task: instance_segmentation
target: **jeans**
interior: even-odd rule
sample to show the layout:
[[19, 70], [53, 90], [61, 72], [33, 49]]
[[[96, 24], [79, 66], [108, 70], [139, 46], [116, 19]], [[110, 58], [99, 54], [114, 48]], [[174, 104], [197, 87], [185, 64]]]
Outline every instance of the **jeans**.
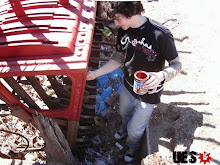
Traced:
[[148, 128], [150, 117], [153, 111], [155, 104], [150, 104], [137, 99], [123, 86], [121, 92], [120, 96], [119, 111], [120, 116], [121, 114], [122, 120], [122, 124], [120, 129], [123, 131], [127, 131], [128, 137], [127, 135], [126, 144], [129, 148], [136, 149], [140, 146], [140, 140], [143, 134], [145, 129], [147, 130], [147, 139], [149, 144], [149, 133]]

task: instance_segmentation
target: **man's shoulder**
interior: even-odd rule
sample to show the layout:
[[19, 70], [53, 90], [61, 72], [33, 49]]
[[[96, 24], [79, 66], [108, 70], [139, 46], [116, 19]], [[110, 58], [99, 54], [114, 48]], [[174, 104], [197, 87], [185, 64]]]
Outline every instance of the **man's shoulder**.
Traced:
[[165, 34], [170, 34], [171, 32], [169, 29], [162, 24], [150, 18], [147, 19], [150, 21], [148, 21], [151, 26], [153, 26], [154, 30], [158, 30]]

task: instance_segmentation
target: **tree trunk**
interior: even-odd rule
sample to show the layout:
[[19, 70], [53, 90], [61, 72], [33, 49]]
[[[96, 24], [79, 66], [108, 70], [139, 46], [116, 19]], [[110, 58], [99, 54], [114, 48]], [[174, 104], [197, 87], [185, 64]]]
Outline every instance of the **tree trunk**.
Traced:
[[45, 147], [44, 149], [46, 153], [46, 158], [47, 164], [56, 164], [58, 163], [66, 165], [81, 165], [82, 163], [77, 160], [72, 154], [72, 152], [67, 141], [60, 128], [51, 118], [44, 116], [40, 114], [35, 111], [33, 114], [33, 117], [40, 132], [45, 142]]

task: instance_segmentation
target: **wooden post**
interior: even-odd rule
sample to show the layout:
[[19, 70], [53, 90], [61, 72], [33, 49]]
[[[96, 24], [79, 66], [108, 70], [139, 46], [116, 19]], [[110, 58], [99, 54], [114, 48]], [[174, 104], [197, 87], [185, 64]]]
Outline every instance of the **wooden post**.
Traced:
[[71, 149], [73, 150], [75, 148], [75, 144], [77, 135], [78, 128], [79, 126], [79, 122], [75, 121], [68, 121], [68, 127], [67, 136], [67, 140]]
[[40, 114], [35, 111], [33, 114], [33, 117], [40, 132], [46, 144], [44, 149], [46, 153], [46, 159], [47, 163], [62, 163], [66, 165], [81, 165], [82, 163], [77, 160], [72, 154], [72, 152], [67, 141], [60, 128], [51, 118], [44, 116]]

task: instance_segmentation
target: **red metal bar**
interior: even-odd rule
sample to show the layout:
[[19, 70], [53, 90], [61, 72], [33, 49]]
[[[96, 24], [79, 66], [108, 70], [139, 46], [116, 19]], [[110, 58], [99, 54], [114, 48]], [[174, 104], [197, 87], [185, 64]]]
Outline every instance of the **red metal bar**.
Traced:
[[10, 3], [12, 8], [13, 8], [13, 10], [17, 17], [22, 17], [26, 15], [24, 10], [21, 4], [20, 0], [9, 0]]
[[2, 83], [1, 81], [0, 83], [0, 95], [7, 104], [11, 107], [18, 105], [20, 105], [21, 102], [17, 99], [17, 97], [8, 90]]
[[[71, 79], [72, 83], [71, 98], [69, 107], [66, 109], [51, 109], [47, 110], [41, 109], [35, 109], [39, 112], [47, 116], [57, 118], [64, 118], [70, 121], [79, 121], [86, 81], [86, 77], [90, 53], [92, 44], [96, 10], [96, 2], [87, 0], [83, 1], [75, 1], [75, 3], [67, 4], [69, 0], [60, 0], [60, 3], [66, 5], [54, 5], [46, 10], [54, 10], [54, 13], [60, 13], [60, 11], [64, 11], [65, 13], [69, 14], [68, 19], [64, 18], [51, 17], [50, 19], [44, 18], [31, 19], [31, 18], [19, 20], [14, 20], [13, 24], [4, 21], [1, 27], [2, 33], [0, 37], [0, 41], [6, 43], [1, 46], [0, 65], [0, 77], [25, 76], [48, 75], [66, 75]], [[28, 107], [18, 100], [16, 96], [14, 95], [0, 81], [0, 95], [11, 107], [20, 106], [26, 111], [31, 114], [32, 113], [32, 109]], [[20, 1], [14, 0], [10, 0], [10, 3], [17, 3], [13, 9], [18, 13], [16, 15], [20, 17], [24, 16], [25, 12], [27, 13], [31, 10], [36, 10], [40, 9], [40, 5], [37, 6], [39, 7], [25, 8], [23, 12]], [[48, 28], [62, 26], [68, 30], [66, 32], [54, 31], [41, 32], [36, 29], [38, 25], [45, 25], [46, 23]], [[15, 25], [19, 27], [28, 25], [27, 29], [32, 25], [37, 33], [37, 34], [31, 30], [22, 30], [18, 33], [7, 33], [6, 29], [16, 29]], [[29, 42], [21, 42], [25, 39], [21, 36], [31, 39], [40, 39], [45, 38], [47, 44]], [[48, 48], [54, 50], [59, 53], [44, 52]], [[66, 53], [63, 49], [67, 49], [72, 53]], [[59, 43], [50, 44], [50, 41]], [[12, 40], [13, 44], [10, 43]]]
[[69, 0], [59, 0], [59, 3], [63, 5], [69, 5]]

